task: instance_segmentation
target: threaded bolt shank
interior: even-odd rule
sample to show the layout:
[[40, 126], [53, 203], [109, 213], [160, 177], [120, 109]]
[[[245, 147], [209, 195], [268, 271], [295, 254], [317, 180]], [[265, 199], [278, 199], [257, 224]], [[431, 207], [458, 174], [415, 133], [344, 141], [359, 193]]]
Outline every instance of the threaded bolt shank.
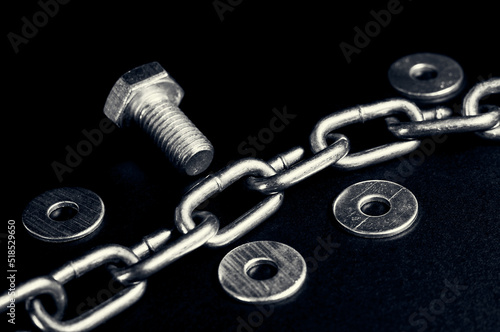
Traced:
[[177, 107], [183, 96], [183, 90], [156, 61], [133, 69], [125, 74], [116, 82], [107, 99], [104, 112], [112, 121], [120, 127], [125, 127], [136, 122], [145, 132], [149, 134], [176, 167], [189, 175], [196, 175], [204, 171], [210, 164], [213, 158], [214, 149], [210, 142], [184, 113]]
[[135, 120], [145, 132], [147, 132], [167, 156], [176, 168], [183, 170], [189, 175], [196, 175], [204, 171], [212, 161], [213, 157], [213, 148], [210, 142], [183, 112], [176, 106], [168, 101], [164, 100], [152, 105], [148, 105], [138, 112], [137, 111]]

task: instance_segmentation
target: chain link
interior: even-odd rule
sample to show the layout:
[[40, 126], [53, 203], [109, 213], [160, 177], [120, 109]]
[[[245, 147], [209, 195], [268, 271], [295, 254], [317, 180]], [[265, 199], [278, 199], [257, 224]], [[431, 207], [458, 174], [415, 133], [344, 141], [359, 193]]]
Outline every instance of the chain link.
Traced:
[[[406, 114], [413, 121], [423, 121], [423, 116], [418, 106], [411, 102], [404, 99], [391, 99], [367, 105], [358, 106], [330, 114], [322, 119], [317, 123], [310, 136], [311, 149], [316, 154], [327, 147], [327, 137], [332, 131], [343, 127], [347, 125], [368, 121], [376, 118], [389, 116], [398, 113]], [[420, 140], [410, 140], [390, 143], [363, 151], [349, 154], [334, 164], [333, 167], [344, 170], [353, 170], [389, 160], [409, 153], [417, 149], [420, 144]]]
[[[71, 320], [65, 321], [61, 321], [47, 313], [41, 301], [37, 298], [28, 299], [26, 302], [26, 307], [33, 321], [37, 327], [44, 331], [89, 331], [132, 305], [142, 296], [145, 291], [147, 281], [144, 280], [124, 289], [96, 307]], [[50, 274], [49, 277], [62, 285], [91, 271], [102, 265], [111, 263], [122, 262], [128, 265], [137, 263], [139, 259], [129, 248], [114, 244], [109, 244], [92, 250], [86, 254], [72, 261], [68, 262]]]
[[[496, 94], [500, 93], [500, 78], [491, 78], [491, 79], [481, 82], [475, 85], [467, 94], [464, 99], [462, 113], [463, 116], [477, 116], [479, 113], [479, 103], [481, 99], [491, 94]], [[497, 120], [496, 124], [487, 130], [476, 132], [476, 134], [482, 137], [487, 139], [500, 140], [500, 120]], [[497, 111], [498, 113], [498, 106]]]
[[173, 262], [203, 245], [216, 234], [219, 228], [219, 220], [212, 214], [205, 211], [194, 212], [194, 218], [201, 218], [202, 222], [192, 230], [175, 240], [167, 244], [153, 255], [142, 260], [135, 264], [124, 269], [118, 269], [111, 266], [111, 271], [117, 280], [126, 285], [130, 285], [136, 282], [146, 279], [160, 270], [161, 270]]
[[[246, 158], [238, 161], [216, 173], [209, 176], [189, 191], [183, 198], [177, 208], [175, 214], [175, 221], [177, 228], [181, 233], [185, 234], [194, 229], [195, 225], [191, 215], [196, 207], [215, 194], [221, 192], [242, 177], [253, 175], [254, 176], [268, 177], [276, 175], [276, 170], [264, 161], [252, 158]], [[206, 244], [211, 247], [219, 247], [230, 243], [238, 239], [261, 223], [278, 210], [283, 201], [284, 194], [281, 192], [277, 192], [271, 194], [262, 201], [247, 212], [228, 225], [223, 228], [213, 237]]]
[[466, 133], [467, 132], [484, 131], [494, 127], [500, 120], [500, 107], [487, 113], [462, 117], [461, 116], [443, 119], [432, 120], [417, 122], [401, 122], [394, 118], [388, 119], [386, 120], [389, 130], [397, 137], [403, 139], [407, 139], [423, 137], [439, 134]]
[[[425, 112], [408, 100], [397, 98], [351, 108], [328, 115], [318, 122], [310, 136], [310, 144], [314, 155], [309, 159], [300, 161], [305, 153], [303, 147], [296, 147], [266, 162], [252, 158], [242, 159], [193, 185], [182, 199], [175, 212], [175, 224], [182, 236], [170, 241], [172, 230], [161, 229], [147, 236], [130, 248], [112, 244], [97, 248], [78, 258], [65, 264], [48, 275], [31, 279], [17, 287], [16, 301], [26, 301], [28, 311], [34, 323], [43, 331], [88, 331], [135, 303], [145, 291], [147, 278], [164, 268], [174, 261], [202, 246], [215, 247], [224, 246], [240, 238], [275, 213], [283, 202], [284, 190], [310, 177], [329, 166], [344, 170], [357, 169], [399, 157], [416, 149], [421, 142], [415, 138], [442, 133], [474, 131], [483, 137], [491, 139], [500, 139], [500, 107], [492, 106], [489, 112], [480, 115], [479, 100], [487, 95], [500, 92], [500, 78], [495, 78], [478, 84], [471, 89], [465, 98], [461, 117], [452, 117], [451, 109], [440, 107]], [[125, 288], [100, 305], [71, 320], [61, 321], [67, 302], [64, 284], [102, 265], [106, 265], [112, 274]], [[219, 218], [207, 211], [194, 211], [198, 206], [210, 197], [222, 191], [240, 179], [246, 177], [249, 188], [267, 195], [262, 201], [230, 224], [219, 230]], [[398, 138], [405, 139], [355, 153], [349, 153], [350, 146], [347, 137], [332, 132], [345, 126], [374, 119], [385, 116], [388, 129]], [[38, 296], [43, 294], [50, 294], [56, 303], [56, 314], [48, 314]], [[10, 300], [10, 295], [6, 292], [0, 296], [0, 311], [4, 311]], [[393, 116], [398, 113], [405, 114], [411, 121], [402, 122]], [[115, 265], [119, 261], [125, 263], [126, 268], [119, 268]], [[327, 138], [335, 138], [335, 143], [328, 145]], [[200, 219], [198, 226], [193, 219]]]
[[[18, 286], [15, 291], [16, 293], [15, 302], [22, 302], [40, 295], [49, 294], [55, 302], [56, 306], [56, 313], [53, 315], [55, 319], [60, 319], [62, 318], [67, 305], [67, 295], [62, 285], [51, 277], [49, 276], [40, 276], [32, 279]], [[5, 310], [11, 301], [11, 298], [7, 292], [0, 296], [0, 309]]]
[[[401, 122], [395, 118], [390, 118], [386, 119], [389, 130], [397, 137], [403, 139], [417, 138], [441, 134], [476, 132], [476, 134], [484, 138], [498, 140], [500, 139], [500, 107], [493, 105], [480, 105], [479, 101], [483, 98], [491, 94], [500, 93], [500, 78], [493, 78], [477, 84], [465, 95], [462, 111], [462, 116], [450, 117], [447, 115], [438, 117], [419, 122]], [[452, 112], [448, 114], [451, 116]]]
[[248, 179], [247, 184], [250, 189], [256, 190], [266, 194], [282, 191], [332, 165], [348, 154], [350, 145], [348, 140], [344, 135], [336, 134], [331, 138], [336, 138], [335, 142], [326, 148], [317, 153], [312, 157], [295, 164], [286, 170], [269, 177], [262, 177], [260, 178], [252, 177]]

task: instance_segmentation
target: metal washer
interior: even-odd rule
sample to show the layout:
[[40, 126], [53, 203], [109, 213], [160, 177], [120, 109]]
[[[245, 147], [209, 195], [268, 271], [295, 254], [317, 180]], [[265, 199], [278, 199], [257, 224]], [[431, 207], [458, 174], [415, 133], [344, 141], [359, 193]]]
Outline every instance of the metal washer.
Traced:
[[[75, 187], [64, 187], [47, 191], [33, 199], [26, 207], [22, 216], [22, 221], [25, 227], [29, 232], [34, 237], [47, 242], [66, 242], [76, 240], [89, 235], [96, 230], [103, 220], [105, 210], [103, 202], [99, 196], [93, 192], [87, 189]], [[50, 216], [53, 211], [66, 207], [70, 207], [77, 211], [75, 215], [68, 219], [63, 221], [54, 220]]]
[[[350, 232], [361, 237], [372, 238], [383, 238], [397, 235], [410, 227], [416, 219], [418, 212], [418, 203], [416, 198], [411, 191], [396, 183], [383, 180], [371, 180], [354, 184], [345, 189], [335, 200], [333, 204], [333, 212], [340, 225]], [[389, 211], [384, 214], [378, 216], [374, 216], [366, 214], [361, 210], [364, 204], [377, 201], [385, 203], [389, 205]]]
[[[218, 273], [219, 280], [223, 289], [232, 297], [243, 302], [260, 304], [277, 302], [288, 298], [295, 294], [305, 282], [307, 269], [305, 260], [296, 250], [282, 243], [271, 241], [257, 241], [244, 244], [232, 250], [223, 258], [219, 266]], [[259, 280], [254, 279], [247, 274], [248, 270], [260, 264], [273, 264], [277, 269], [277, 273], [269, 279]]]
[[454, 97], [461, 91], [464, 86], [464, 73], [461, 67], [455, 60], [443, 55], [431, 53], [417, 53], [403, 57], [392, 64], [388, 73], [388, 77], [391, 85], [400, 93], [407, 98], [422, 103], [439, 103], [449, 100]]

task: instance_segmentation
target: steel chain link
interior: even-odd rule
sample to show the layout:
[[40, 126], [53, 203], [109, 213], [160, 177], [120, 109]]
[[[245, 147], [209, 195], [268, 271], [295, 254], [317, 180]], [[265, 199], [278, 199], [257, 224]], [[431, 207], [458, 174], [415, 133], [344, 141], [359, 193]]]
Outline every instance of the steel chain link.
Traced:
[[[164, 268], [174, 261], [202, 246], [217, 247], [228, 245], [243, 236], [268, 218], [279, 209], [283, 201], [283, 190], [306, 179], [329, 166], [341, 169], [356, 169], [392, 159], [408, 153], [418, 148], [420, 141], [416, 138], [444, 133], [475, 132], [483, 138], [500, 140], [500, 107], [489, 107], [489, 112], [480, 115], [479, 100], [486, 95], [500, 92], [500, 77], [474, 85], [465, 98], [461, 117], [450, 117], [453, 113], [445, 107], [422, 112], [416, 104], [404, 99], [391, 99], [372, 104], [353, 107], [327, 116], [318, 122], [310, 136], [311, 148], [314, 154], [310, 159], [300, 161], [304, 155], [304, 148], [297, 147], [266, 162], [253, 158], [242, 159], [197, 183], [185, 194], [176, 210], [174, 223], [182, 235], [174, 241], [170, 241], [171, 230], [161, 229], [147, 236], [140, 242], [130, 248], [115, 244], [111, 244], [94, 249], [81, 257], [67, 263], [48, 275], [26, 281], [17, 288], [17, 301], [26, 301], [28, 311], [35, 325], [45, 331], [89, 331], [134, 304], [145, 291], [147, 278]], [[98, 306], [68, 321], [61, 321], [67, 302], [66, 293], [62, 285], [102, 265], [107, 265], [110, 272], [125, 288]], [[206, 211], [195, 211], [196, 207], [211, 196], [222, 191], [238, 180], [247, 176], [247, 187], [267, 195], [263, 201], [220, 230], [218, 217]], [[385, 116], [388, 129], [398, 138], [405, 139], [356, 153], [349, 153], [350, 146], [347, 137], [331, 132], [347, 125], [370, 120]], [[49, 314], [37, 296], [50, 293], [56, 304], [57, 313]], [[7, 292], [0, 296], [0, 310], [4, 312], [10, 300]], [[410, 121], [402, 122], [394, 117], [396, 113], [406, 114]], [[125, 263], [126, 268], [119, 268], [113, 265], [119, 261]], [[327, 138], [334, 138], [335, 142], [328, 146]], [[202, 220], [197, 226], [194, 218]]]

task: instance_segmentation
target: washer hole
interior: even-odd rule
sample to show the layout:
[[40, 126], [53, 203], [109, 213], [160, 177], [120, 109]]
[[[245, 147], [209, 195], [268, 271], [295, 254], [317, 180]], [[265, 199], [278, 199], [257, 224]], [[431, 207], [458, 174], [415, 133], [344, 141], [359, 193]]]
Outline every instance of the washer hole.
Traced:
[[425, 63], [421, 63], [415, 65], [410, 69], [409, 74], [413, 79], [421, 81], [427, 81], [436, 78], [438, 75], [438, 71], [436, 67], [430, 64]]
[[47, 216], [52, 220], [61, 222], [69, 220], [76, 216], [79, 210], [79, 206], [75, 203], [70, 201], [62, 201], [52, 205], [47, 211]]
[[245, 266], [245, 271], [248, 276], [253, 279], [258, 280], [265, 280], [269, 279], [273, 277], [277, 274], [278, 270], [278, 266], [272, 260], [265, 258], [259, 258], [249, 261]]
[[361, 212], [369, 216], [380, 216], [384, 215], [390, 211], [391, 205], [389, 201], [383, 197], [379, 197], [375, 196], [376, 197], [368, 197], [361, 201], [359, 205]]

